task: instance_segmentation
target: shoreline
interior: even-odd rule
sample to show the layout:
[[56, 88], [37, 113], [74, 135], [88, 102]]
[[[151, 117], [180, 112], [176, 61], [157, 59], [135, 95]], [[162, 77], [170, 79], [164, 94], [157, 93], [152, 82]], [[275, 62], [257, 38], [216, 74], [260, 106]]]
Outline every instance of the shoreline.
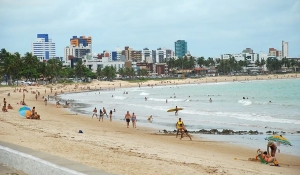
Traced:
[[[280, 169], [254, 162], [248, 161], [248, 158], [256, 156], [255, 150], [224, 142], [202, 140], [204, 139], [193, 137], [193, 141], [188, 141], [187, 137], [180, 140], [173, 137], [161, 135], [153, 135], [154, 129], [146, 127], [140, 127], [136, 129], [127, 129], [125, 123], [117, 120], [101, 122], [83, 115], [66, 115], [66, 108], [56, 108], [54, 104], [48, 103], [46, 108], [40, 96], [36, 102], [34, 95], [29, 92], [26, 94], [26, 102], [30, 107], [35, 106], [38, 112], [41, 116], [41, 120], [27, 120], [19, 116], [17, 112], [19, 105], [14, 104], [22, 99], [22, 93], [12, 93], [14, 88], [8, 87], [0, 88], [1, 94], [1, 98], [7, 98], [8, 103], [11, 103], [15, 109], [1, 115], [0, 120], [2, 129], [0, 132], [1, 140], [38, 150], [62, 157], [113, 173], [120, 174], [174, 174], [174, 172], [184, 174], [217, 174], [221, 172], [228, 174], [255, 174], [259, 173], [264, 174], [297, 174], [300, 169], [300, 157], [283, 154], [276, 154], [281, 165]], [[93, 82], [92, 86], [111, 87], [110, 82]], [[127, 87], [138, 87], [137, 83], [122, 82], [122, 88]], [[41, 96], [46, 95], [43, 91], [46, 87], [28, 87], [29, 89], [42, 91]], [[159, 84], [159, 82], [150, 80], [152, 81], [141, 84]], [[68, 86], [56, 90], [63, 90], [66, 94]], [[12, 92], [9, 98], [5, 90]], [[209, 82], [214, 82], [214, 77], [209, 78]], [[179, 83], [184, 84], [189, 80], [184, 80]], [[78, 134], [78, 130], [82, 130], [84, 134]], [[120, 168], [120, 164], [127, 165]], [[117, 85], [120, 82], [112, 82]], [[199, 82], [207, 80], [197, 80]], [[71, 89], [72, 85], [68, 87]], [[151, 167], [158, 167], [154, 169]]]

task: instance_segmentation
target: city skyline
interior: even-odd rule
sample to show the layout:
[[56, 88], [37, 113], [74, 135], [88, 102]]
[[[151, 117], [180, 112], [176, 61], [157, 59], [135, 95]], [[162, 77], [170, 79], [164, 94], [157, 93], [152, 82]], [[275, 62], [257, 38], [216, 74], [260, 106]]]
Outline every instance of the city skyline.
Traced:
[[[134, 49], [141, 50], [146, 47], [153, 49], [164, 47], [174, 50], [174, 42], [178, 40], [184, 40], [188, 42], [188, 51], [194, 56], [217, 57], [221, 54], [228, 53], [239, 53], [245, 48], [251, 48], [256, 52], [268, 53], [268, 48], [282, 49], [281, 40], [288, 42], [289, 57], [298, 57], [300, 53], [299, 49], [300, 41], [300, 2], [295, 0], [287, 1], [242, 1], [192, 1], [184, 2], [176, 0], [172, 1], [137, 1], [75, 1], [39, 1], [27, 0], [26, 2], [5, 0], [0, 2], [0, 15], [6, 17], [0, 19], [1, 30], [0, 35], [0, 46], [12, 52], [18, 52], [22, 54], [31, 50], [30, 45], [35, 39], [37, 33], [48, 33], [56, 46], [56, 56], [63, 56], [65, 47], [69, 45], [71, 36], [91, 36], [93, 40], [93, 52], [100, 53], [104, 50], [112, 51], [119, 47], [129, 46]], [[80, 12], [74, 14], [74, 9]], [[43, 10], [47, 6], [47, 11]]]

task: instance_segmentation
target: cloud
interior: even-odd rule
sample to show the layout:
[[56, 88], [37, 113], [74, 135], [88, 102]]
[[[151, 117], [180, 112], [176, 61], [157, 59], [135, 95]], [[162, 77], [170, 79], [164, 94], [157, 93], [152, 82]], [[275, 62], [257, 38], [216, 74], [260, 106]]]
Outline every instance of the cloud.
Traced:
[[266, 53], [269, 46], [281, 49], [281, 39], [290, 42], [290, 53], [294, 56], [300, 55], [299, 51], [292, 47], [300, 44], [295, 38], [299, 38], [300, 23], [300, 2], [295, 0], [283, 1], [264, 0], [266, 1], [252, 0], [239, 1], [235, 0], [220, 1], [214, 0], [191, 0], [187, 1], [177, 0], [167, 0], [163, 1], [155, 0], [133, 0], [129, 1], [121, 0], [101, 0], [97, 1], [89, 0], [82, 1], [78, 0], [69, 1], [65, 0], [40, 1], [30, 0], [24, 1], [10, 0], [1, 0], [0, 5], [0, 15], [5, 18], [0, 18], [0, 25], [2, 29], [0, 35], [0, 46], [23, 53], [30, 50], [30, 45], [35, 39], [37, 33], [48, 33], [56, 44], [57, 55], [63, 56], [63, 48], [69, 44], [69, 39], [74, 35], [85, 35], [93, 37], [93, 51], [112, 50], [118, 46], [123, 47], [127, 45], [139, 50], [145, 47], [152, 49], [164, 46], [174, 50], [174, 42], [179, 39], [185, 39], [188, 43], [188, 49], [193, 54], [199, 56], [218, 56], [223, 53], [238, 53], [246, 47], [251, 47], [258, 52], [262, 48]]

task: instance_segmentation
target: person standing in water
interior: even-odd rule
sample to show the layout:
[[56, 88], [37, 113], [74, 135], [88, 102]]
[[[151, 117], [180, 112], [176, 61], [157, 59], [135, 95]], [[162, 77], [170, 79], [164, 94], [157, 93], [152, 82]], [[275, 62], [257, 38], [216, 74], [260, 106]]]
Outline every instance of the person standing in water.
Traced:
[[209, 102], [212, 103], [212, 99], [210, 97]]
[[175, 111], [175, 115], [178, 115], [178, 109], [176, 105]]
[[113, 113], [111, 109], [109, 115], [110, 113], [110, 121], [112, 121], [112, 113]]
[[135, 113], [133, 113], [131, 117], [132, 124], [133, 128], [136, 128], [136, 123], [137, 119]]
[[103, 118], [104, 114], [100, 108], [99, 122], [102, 118], [102, 122], [103, 122]]
[[127, 128], [129, 128], [129, 125], [131, 117], [129, 111], [127, 111], [126, 115], [125, 113], [125, 118], [123, 119], [125, 119], [127, 124]]

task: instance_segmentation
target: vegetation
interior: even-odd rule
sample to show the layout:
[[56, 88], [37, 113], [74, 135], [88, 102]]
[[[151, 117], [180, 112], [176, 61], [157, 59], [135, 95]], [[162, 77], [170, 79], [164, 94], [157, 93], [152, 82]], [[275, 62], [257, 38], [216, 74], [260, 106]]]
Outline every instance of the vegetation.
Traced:
[[[116, 70], [113, 66], [107, 66], [103, 68], [99, 67], [95, 73], [88, 69], [81, 60], [78, 61], [73, 69], [69, 67], [63, 67], [62, 62], [55, 59], [51, 59], [46, 62], [40, 62], [37, 57], [28, 52], [23, 57], [17, 52], [12, 54], [1, 48], [0, 57], [0, 78], [2, 79], [6, 77], [10, 86], [15, 80], [24, 79], [27, 81], [31, 81], [44, 80], [50, 82], [58, 81], [61, 82], [68, 81], [68, 78], [76, 78], [76, 80], [80, 79], [84, 81], [88, 79], [88, 78], [104, 80], [110, 80], [115, 79], [117, 73], [123, 78], [132, 79], [138, 75], [139, 81], [144, 81], [149, 80], [145, 77], [149, 76], [149, 71], [145, 69], [138, 69], [136, 73], [133, 68], [120, 68], [118, 72]], [[176, 74], [179, 70], [183, 73], [185, 71], [192, 70], [196, 67], [208, 67], [217, 68], [219, 74], [229, 74], [233, 72], [242, 72], [244, 67], [253, 66], [249, 61], [245, 60], [237, 61], [233, 56], [228, 59], [216, 59], [210, 58], [206, 59], [203, 57], [196, 58], [191, 56], [189, 57], [185, 56], [179, 59], [171, 58], [164, 61], [168, 66], [169, 70], [169, 74]], [[283, 58], [281, 61], [276, 58], [270, 57], [266, 60], [256, 60], [254, 64], [262, 70], [265, 64], [267, 68], [270, 72], [275, 73], [281, 70], [282, 66], [296, 70], [296, 67], [300, 67], [300, 63], [293, 59]]]

